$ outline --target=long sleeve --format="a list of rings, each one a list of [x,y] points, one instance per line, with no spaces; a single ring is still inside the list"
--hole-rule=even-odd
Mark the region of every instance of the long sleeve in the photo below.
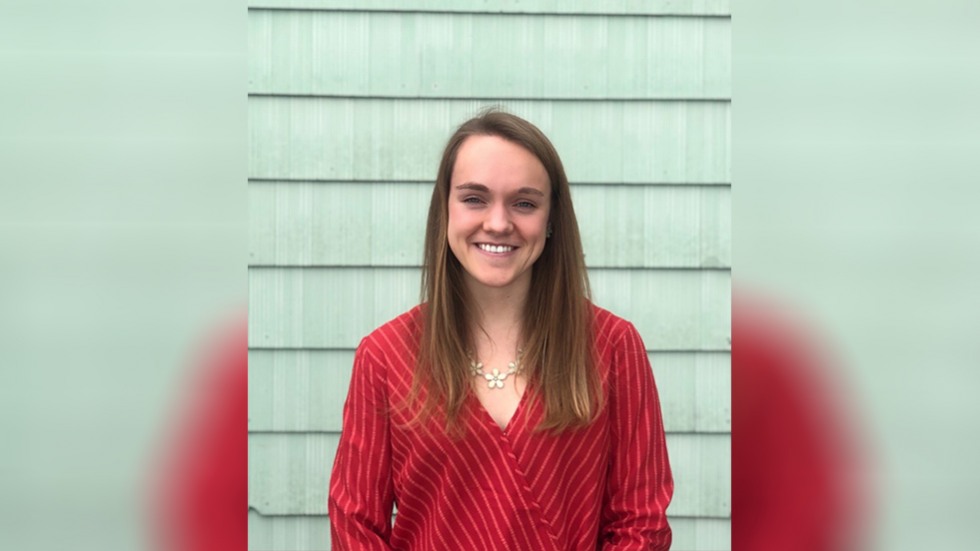
[[[348,396],[344,407],[342,431],[331,476],[328,507],[331,526],[332,549],[382,550],[390,548],[392,510],[394,498],[391,470],[391,451],[385,374],[376,358],[376,353],[365,339],[356,352]]]
[[[669,464],[659,400],[651,369],[642,340],[632,324],[627,324],[614,353],[614,362],[610,375],[611,457],[601,519],[599,548],[605,551],[640,550],[668,550],[671,544],[671,531],[665,514],[673,493],[673,482]]]

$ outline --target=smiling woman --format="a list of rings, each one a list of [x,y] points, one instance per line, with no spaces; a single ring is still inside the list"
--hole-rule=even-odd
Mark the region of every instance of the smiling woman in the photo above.
[[[446,145],[432,194],[425,240],[422,304],[378,328],[363,340],[357,350],[330,487],[329,511],[334,549],[499,549],[503,550],[614,549],[669,549],[672,535],[665,515],[673,490],[658,396],[643,343],[632,324],[592,304],[578,227],[562,162],[548,138],[533,124],[508,113],[488,111],[462,124]],[[390,519],[395,503],[399,511],[393,527]]]

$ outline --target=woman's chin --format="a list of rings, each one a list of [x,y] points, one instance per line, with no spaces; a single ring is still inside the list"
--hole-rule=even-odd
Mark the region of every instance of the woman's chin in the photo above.
[[[479,274],[475,276],[471,275],[470,280],[471,285],[482,288],[498,290],[501,290],[513,287],[519,279],[509,274]]]

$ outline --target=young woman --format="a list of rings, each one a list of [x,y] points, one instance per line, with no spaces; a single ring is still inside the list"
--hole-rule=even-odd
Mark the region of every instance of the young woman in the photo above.
[[[358,347],[330,487],[329,509],[333,549],[503,550],[668,549],[672,538],[665,514],[673,490],[658,397],[644,345],[633,325],[591,303],[579,232],[564,170],[553,145],[537,127],[514,115],[492,110],[464,123],[449,140],[443,155],[431,201],[424,246],[423,303],[372,332]],[[398,513],[392,528],[393,504]]]

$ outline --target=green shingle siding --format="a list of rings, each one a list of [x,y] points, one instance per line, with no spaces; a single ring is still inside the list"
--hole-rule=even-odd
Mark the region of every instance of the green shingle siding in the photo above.
[[[330,551],[329,531],[329,519],[325,516],[264,516],[255,511],[249,511],[249,547],[256,550],[279,549],[293,551]],[[730,549],[730,537],[731,527],[729,519],[682,517],[672,517],[671,522],[675,544],[674,549],[685,551],[694,549],[702,551],[722,551]]]
[[[432,183],[328,183],[275,181],[252,183],[249,192],[251,231],[248,256],[253,266],[419,266],[422,258],[422,240]],[[728,186],[622,186],[573,184],[572,192],[588,264],[593,267],[693,268],[729,268],[731,261],[730,217],[731,191]]]
[[[353,348],[374,328],[417,304],[420,276],[419,268],[277,268],[250,268],[249,279],[250,312],[249,319],[249,346],[267,348]],[[643,336],[648,349],[683,351],[728,349],[731,275],[728,270],[646,270],[618,269],[590,269],[590,280],[597,303],[632,321]]]
[[[250,385],[248,430],[260,432],[337,432],[341,431],[341,406],[346,398],[354,349],[320,349],[316,350],[256,349],[249,353]],[[731,411],[728,378],[730,355],[726,352],[650,352],[649,356],[657,381],[667,432],[727,433],[731,431]]]
[[[382,99],[263,97],[249,99],[249,173],[251,178],[345,181],[432,181],[444,143],[453,129],[493,101],[477,100]],[[569,180],[576,183],[681,184],[726,184],[730,182],[730,102],[676,102],[672,101],[620,102],[524,100],[498,102],[505,108],[536,123],[551,139],[563,160]]]
[[[731,14],[731,0],[493,0],[413,0],[409,2],[402,0],[249,0],[249,8],[266,8],[341,11],[424,12],[485,13],[535,14],[605,14],[635,16],[640,15],[670,15],[727,16]]]
[[[730,20],[717,18],[556,16],[524,17],[464,14],[409,14],[354,12],[257,11],[249,16],[249,93],[274,94],[415,98],[644,99],[728,99],[731,95]],[[406,52],[412,55],[391,56],[391,52]]]
[[[263,515],[326,515],[329,477],[339,437],[339,433],[251,433],[249,440],[249,505]],[[730,434],[703,434],[671,433],[666,436],[672,462],[688,467],[674,471],[675,484],[688,490],[676,494],[670,508],[672,515],[722,518],[730,516],[730,462],[728,458],[731,441]]]

